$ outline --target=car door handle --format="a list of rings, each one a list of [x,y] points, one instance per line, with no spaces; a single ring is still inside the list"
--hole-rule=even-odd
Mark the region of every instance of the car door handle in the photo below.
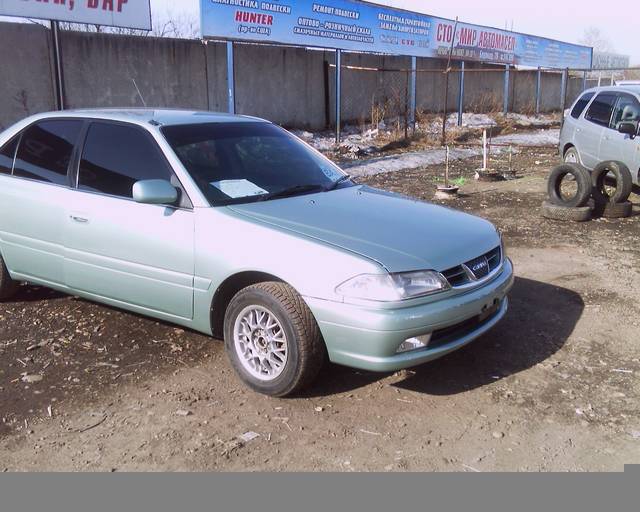
[[[70,215],[70,219],[74,221],[74,222],[83,223],[87,223],[90,221],[86,218],[73,215]]]

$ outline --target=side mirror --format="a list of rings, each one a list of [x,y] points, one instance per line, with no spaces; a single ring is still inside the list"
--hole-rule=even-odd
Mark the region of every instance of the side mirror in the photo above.
[[[146,204],[160,204],[173,205],[177,203],[178,199],[178,191],[168,180],[144,180],[136,182],[133,186],[133,198],[136,202]]]
[[[630,135],[632,139],[633,138],[638,134],[638,130],[637,126],[633,123],[627,122],[623,122],[618,126],[618,131],[623,134]]]

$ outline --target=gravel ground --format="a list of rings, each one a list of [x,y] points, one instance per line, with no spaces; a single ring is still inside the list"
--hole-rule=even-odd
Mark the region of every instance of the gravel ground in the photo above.
[[[477,161],[453,162],[452,176],[465,178],[462,197],[449,205],[488,218],[502,229],[518,274],[507,318],[489,334],[459,352],[413,370],[379,375],[330,365],[323,371],[317,384],[303,396],[289,399],[271,399],[249,392],[233,375],[220,342],[173,326],[39,288],[25,286],[17,298],[0,306],[0,471],[67,470],[79,471],[178,470],[485,471],[622,470],[625,464],[640,462],[640,351],[638,347],[640,318],[640,215],[638,194],[633,218],[566,225],[540,218],[539,207],[544,198],[545,176],[556,160],[551,150],[539,149],[518,153],[513,160],[520,179],[484,184],[472,180]],[[362,182],[430,201],[442,170],[440,165],[366,178]]]

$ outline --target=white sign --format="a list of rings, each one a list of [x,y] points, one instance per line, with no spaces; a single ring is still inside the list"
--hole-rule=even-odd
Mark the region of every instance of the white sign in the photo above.
[[[96,25],[111,26],[147,30],[151,30],[151,21],[150,0],[0,0],[0,15],[53,20]]]

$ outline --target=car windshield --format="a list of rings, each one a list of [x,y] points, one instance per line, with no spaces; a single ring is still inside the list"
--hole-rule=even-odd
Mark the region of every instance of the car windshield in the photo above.
[[[333,163],[282,128],[266,122],[239,122],[235,123],[214,123],[166,126],[161,131],[183,164],[212,206],[218,206],[267,200],[308,193],[326,191],[342,186],[350,186],[347,176]]]

